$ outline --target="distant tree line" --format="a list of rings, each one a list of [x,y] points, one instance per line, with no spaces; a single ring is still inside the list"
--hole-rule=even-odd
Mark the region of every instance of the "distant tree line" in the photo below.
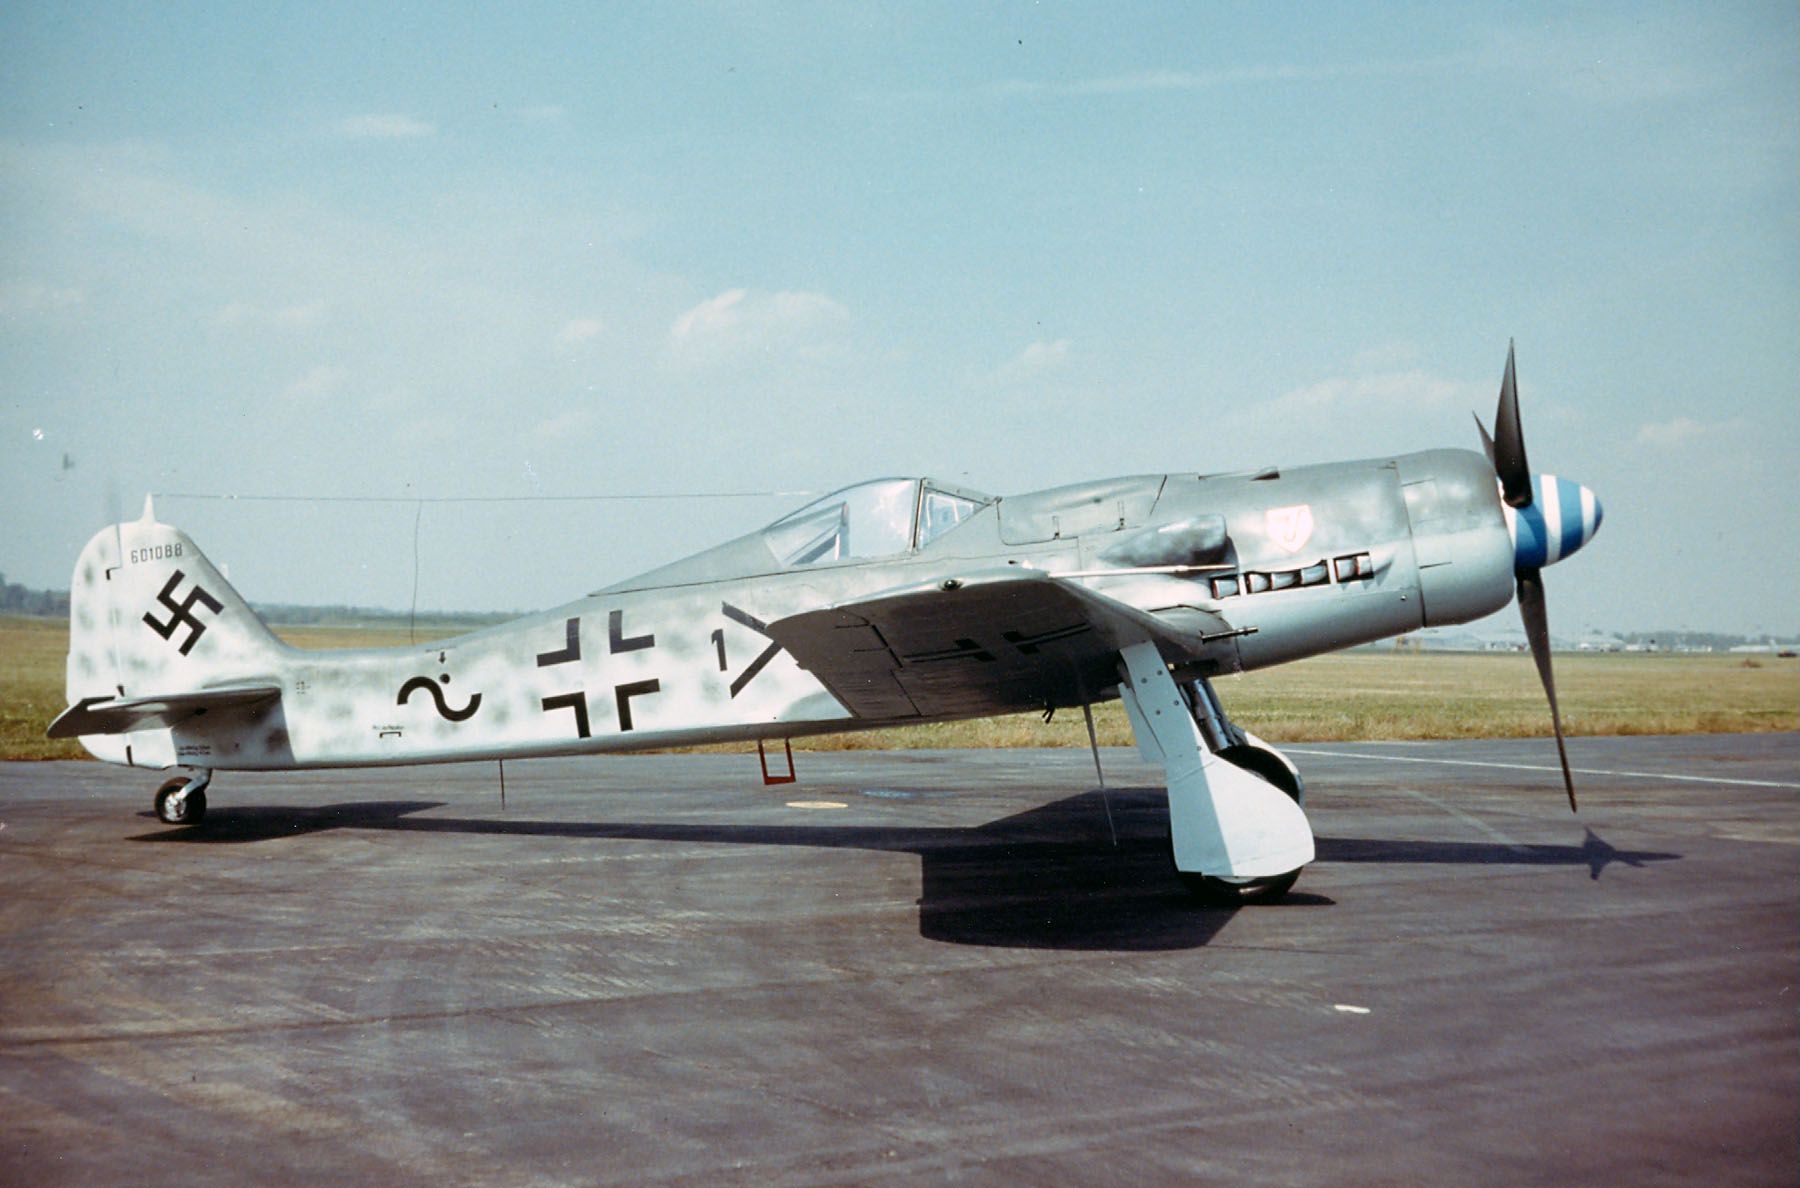
[[[0,613],[52,617],[67,617],[69,610],[69,595],[67,591],[55,591],[30,589],[19,584],[6,582],[4,575],[0,573]]]
[[[1619,638],[1626,644],[1661,650],[1700,650],[1709,649],[1721,651],[1749,643],[1763,643],[1767,637],[1685,630],[1620,633]]]
[[[390,625],[416,619],[420,622],[470,624],[482,625],[502,621],[515,616],[505,612],[460,612],[422,611],[415,616],[411,612],[341,605],[307,606],[289,604],[255,603],[252,608],[267,622],[284,625]],[[0,614],[67,618],[70,610],[70,596],[67,590],[39,590],[8,582],[0,573]]]

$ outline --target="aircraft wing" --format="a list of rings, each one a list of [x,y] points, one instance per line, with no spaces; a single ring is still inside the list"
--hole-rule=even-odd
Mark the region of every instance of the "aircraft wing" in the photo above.
[[[169,726],[211,709],[254,705],[280,696],[281,686],[270,684],[241,684],[173,694],[130,697],[104,697],[86,698],[67,709],[52,722],[47,732],[48,738],[71,738],[86,735],[118,734]]]
[[[1233,635],[1226,621],[1208,612],[1183,607],[1177,621],[1158,617],[1068,580],[1034,570],[1006,569],[893,589],[870,597],[788,617],[769,624],[767,632],[859,718],[892,719],[974,716],[1088,702],[1118,683],[1118,650],[1132,643],[1155,642],[1167,656],[1198,656],[1212,635]]]

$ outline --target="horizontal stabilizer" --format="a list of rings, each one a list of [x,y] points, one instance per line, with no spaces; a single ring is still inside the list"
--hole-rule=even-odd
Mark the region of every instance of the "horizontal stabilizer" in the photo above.
[[[252,706],[280,697],[281,686],[270,684],[236,684],[190,692],[162,695],[123,697],[89,697],[65,710],[50,725],[46,736],[55,739],[94,735],[122,734],[140,730],[169,727],[209,710]]]

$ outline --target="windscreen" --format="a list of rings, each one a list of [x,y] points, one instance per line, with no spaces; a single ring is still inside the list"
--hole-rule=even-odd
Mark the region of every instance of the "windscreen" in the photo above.
[[[920,479],[898,478],[866,482],[828,495],[776,522],[764,534],[771,549],[785,566],[802,566],[855,558],[874,558],[904,553],[911,548]]]

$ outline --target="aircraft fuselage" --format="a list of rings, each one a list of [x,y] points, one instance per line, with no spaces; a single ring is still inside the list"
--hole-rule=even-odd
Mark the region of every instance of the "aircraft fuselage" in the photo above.
[[[768,633],[770,624],[811,609],[855,602],[885,591],[1011,567],[1061,576],[1190,632],[1164,651],[1177,676],[1196,677],[1253,669],[1491,612],[1511,598],[1513,549],[1490,465],[1473,452],[1441,450],[1399,457],[1224,476],[1177,474],[1126,477],[993,500],[924,546],[892,556],[783,564],[759,532],[553,609],[465,636],[409,647],[329,653],[274,646],[250,675],[280,689],[280,697],[260,704],[217,708],[152,731],[88,740],[105,757],[156,768],[174,763],[217,769],[266,769],[409,763],[626,750],[853,730],[922,720],[899,697],[894,712],[856,715]],[[1054,632],[1014,630],[1003,616],[944,650],[899,657],[902,687],[908,672],[1059,646]],[[154,663],[121,665],[120,693],[148,692],[181,657],[170,640],[134,639],[131,647],[153,645]],[[139,523],[141,538],[109,547],[165,565],[181,534],[162,525]],[[1068,687],[1010,692],[958,717],[1071,701]],[[1116,668],[1072,673],[1087,701],[1116,696]],[[178,601],[184,587],[162,588],[170,628],[178,610],[202,624],[207,608]],[[156,628],[126,607],[113,630],[136,637]]]

